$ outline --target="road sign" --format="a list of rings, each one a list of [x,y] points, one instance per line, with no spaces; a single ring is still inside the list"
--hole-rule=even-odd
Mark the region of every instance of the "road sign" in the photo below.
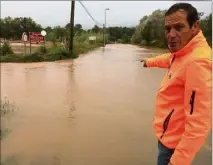
[[[22,40],[23,42],[27,42],[28,37],[27,36],[26,32],[23,32],[22,36]]]
[[[92,41],[96,40],[96,36],[91,36],[90,35],[89,40],[94,40]]]
[[[44,36],[41,35],[41,32],[29,32],[30,38],[30,42],[33,43],[37,43],[44,42]]]
[[[41,33],[42,36],[46,36],[46,31],[42,30]]]
[[[27,35],[24,35],[23,39],[26,43],[27,41]]]
[[[26,32],[23,32],[22,37],[22,41],[24,42],[25,52],[24,50],[26,56],[26,44],[28,39],[27,34]]]

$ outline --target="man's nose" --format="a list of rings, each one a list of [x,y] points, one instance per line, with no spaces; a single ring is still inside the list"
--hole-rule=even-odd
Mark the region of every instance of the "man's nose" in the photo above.
[[[169,33],[169,37],[172,37],[170,38],[175,37],[176,37],[177,32],[176,29],[172,28]]]

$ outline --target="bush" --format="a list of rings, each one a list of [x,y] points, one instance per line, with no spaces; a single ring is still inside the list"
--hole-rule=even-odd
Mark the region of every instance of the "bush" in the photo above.
[[[0,47],[0,55],[2,55],[5,56],[3,55],[13,54],[12,48],[10,46],[8,42],[6,42],[1,46]]]
[[[57,55],[61,55],[66,57],[70,57],[70,52],[66,49],[60,46],[61,47],[56,47],[56,49],[54,53]]]
[[[21,58],[20,57],[16,55],[10,55],[12,54],[8,55],[1,56],[1,62],[19,62],[17,61]]]
[[[39,62],[43,61],[43,58],[41,54],[37,53],[31,53],[33,54],[28,54],[24,56],[23,56],[17,61],[30,62]]]
[[[53,61],[66,59],[71,58],[76,58],[77,56],[73,53],[72,53],[67,49],[62,46],[57,46],[59,47],[52,47],[48,49],[48,53],[47,53],[43,55],[44,61]]]
[[[37,52],[41,53],[45,54],[43,53],[47,53],[47,51],[48,51],[46,47],[42,45],[43,46],[40,46]]]
[[[34,54],[20,55],[10,55],[2,56],[1,58],[1,62],[39,62],[43,61],[43,57],[38,53],[32,53]]]

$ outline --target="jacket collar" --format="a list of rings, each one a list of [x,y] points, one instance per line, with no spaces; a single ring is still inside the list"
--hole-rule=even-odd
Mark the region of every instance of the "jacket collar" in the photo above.
[[[191,51],[193,51],[191,50],[197,47],[201,47],[207,45],[208,45],[206,39],[203,34],[201,30],[200,30],[196,36],[190,41],[189,42],[188,44],[178,51],[174,52],[173,51],[171,55],[177,57],[185,55]]]

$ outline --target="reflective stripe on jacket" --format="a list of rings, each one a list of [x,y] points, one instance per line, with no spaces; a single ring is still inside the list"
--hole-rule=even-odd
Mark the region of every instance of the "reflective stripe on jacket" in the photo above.
[[[156,107],[153,125],[156,136],[167,148],[176,149],[171,159],[171,163],[174,165],[190,165],[194,157],[204,143],[207,136],[211,128],[212,102],[212,63],[211,56],[212,52],[201,30],[184,48],[177,52],[168,54],[164,54],[153,58],[147,59],[146,63],[147,67],[153,67],[168,68],[168,71],[163,79],[157,94],[156,103]]]

